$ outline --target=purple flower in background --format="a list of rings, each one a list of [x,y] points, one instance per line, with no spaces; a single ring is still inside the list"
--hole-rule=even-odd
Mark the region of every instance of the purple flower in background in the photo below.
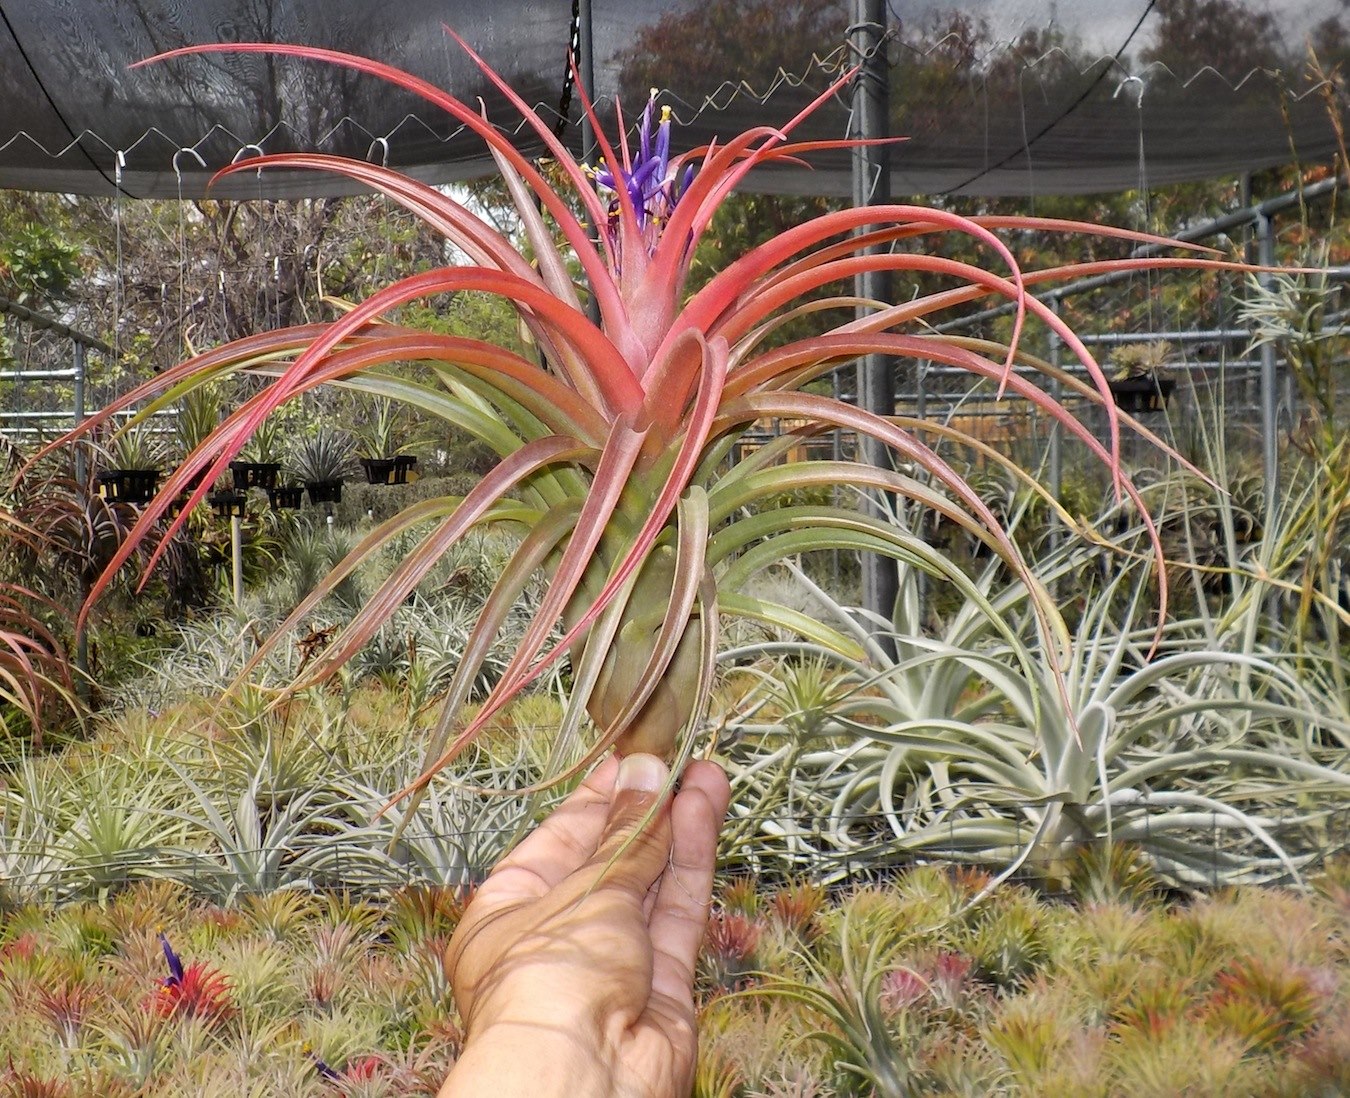
[[[183,1015],[201,1018],[213,1022],[228,1016],[233,1012],[227,980],[218,970],[201,962],[193,962],[185,966],[169,942],[165,933],[161,931],[158,936],[170,975],[161,980],[152,1001],[153,1008],[163,1016]]]
[[[303,1052],[312,1062],[318,1075],[322,1078],[329,1081],[339,1081],[343,1077],[315,1053],[310,1046],[306,1045]]]
[[[175,952],[169,942],[165,933],[161,931],[158,936],[170,974],[163,982],[165,987],[176,987],[182,984],[184,976],[184,968],[181,960]]]

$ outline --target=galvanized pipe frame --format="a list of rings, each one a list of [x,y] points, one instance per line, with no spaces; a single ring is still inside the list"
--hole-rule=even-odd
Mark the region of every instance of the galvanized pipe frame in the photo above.
[[[858,68],[851,90],[850,137],[869,143],[889,136],[889,70],[884,48],[889,33],[885,0],[854,0],[849,38]],[[858,208],[890,202],[890,172],[889,149],[885,143],[859,144],[852,149],[853,205]],[[863,606],[884,621],[891,620],[899,593],[899,577],[896,561],[875,553],[861,554]],[[881,415],[894,415],[894,365],[891,356],[870,354],[859,359],[857,369],[857,406]],[[875,270],[855,276],[855,294],[866,301],[891,302],[891,280],[887,271]],[[860,459],[879,468],[891,467],[888,447],[868,435],[858,438]],[[890,512],[892,504],[881,493],[868,493],[861,505],[884,516]],[[878,643],[893,650],[893,640],[887,635],[877,635]],[[860,317],[872,311],[864,306],[857,307]],[[870,253],[882,252],[882,246],[872,246]]]
[[[1257,247],[1257,263],[1268,268],[1275,266],[1275,218],[1281,212],[1331,197],[1350,180],[1338,176],[1248,205],[1173,235],[1174,240],[1194,244],[1237,228],[1252,227]],[[1289,385],[1281,399],[1281,380],[1288,380],[1272,343],[1262,344],[1258,361],[1230,360],[1221,363],[1224,369],[1259,370],[1259,404],[1265,501],[1268,509],[1277,501],[1279,489],[1278,440],[1281,417],[1292,418],[1292,393]],[[1219,328],[1137,333],[1077,333],[1084,344],[1091,346],[1116,346],[1159,339],[1175,343],[1228,342],[1251,338],[1251,330],[1240,328]],[[1123,271],[1089,277],[1047,290],[1037,296],[1057,311],[1063,301],[1136,278],[1136,271]],[[985,321],[1011,315],[1016,304],[1006,303],[934,326],[935,334],[949,334],[969,329]],[[1062,452],[1053,433],[1049,453],[1051,482],[1057,484],[1062,479]],[[1165,253],[1163,245],[1145,245],[1132,250],[1130,258],[1145,258]],[[1350,280],[1350,266],[1326,267],[1326,276],[1335,281]],[[1047,337],[1047,357],[1054,363],[1059,359],[1059,341],[1051,332]],[[1326,318],[1333,323],[1343,323],[1350,318],[1349,309]],[[929,367],[924,376],[962,372]],[[1272,285],[1273,275],[1265,272],[1257,277],[1266,288]],[[921,390],[915,398],[922,403],[934,394]],[[1213,370],[1209,364],[1193,364],[1191,370]]]

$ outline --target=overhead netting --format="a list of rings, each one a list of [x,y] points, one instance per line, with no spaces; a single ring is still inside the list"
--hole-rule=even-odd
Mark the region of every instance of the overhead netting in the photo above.
[[[198,56],[133,70],[130,64],[165,50],[200,43],[267,41],[323,46],[391,62],[475,102],[531,152],[543,147],[444,29],[457,29],[575,149],[580,141],[580,107],[568,62],[578,10],[570,0],[383,0],[193,0],[0,0],[0,80],[7,92],[0,113],[0,187],[170,197],[199,195],[214,170],[253,153],[306,149],[372,159],[442,183],[489,172],[482,143],[433,107],[368,76],[308,62],[249,55]],[[885,49],[891,77],[891,129],[910,140],[892,150],[893,193],[1017,195],[1105,192],[1138,185],[1141,142],[1147,149],[1151,184],[1230,175],[1300,158],[1326,159],[1337,139],[1328,115],[1327,75],[1350,54],[1350,13],[1331,0],[890,0]],[[854,4],[844,0],[592,0],[596,93],[602,113],[610,117],[617,96],[633,118],[655,86],[680,121],[678,142],[690,148],[759,124],[782,124],[859,59],[848,35]],[[849,194],[848,154],[834,153],[756,180],[765,191]],[[349,183],[316,173],[275,173],[260,182],[267,197],[342,193]],[[799,138],[838,138],[849,132],[848,96],[841,93],[800,127]],[[260,181],[236,175],[217,186],[219,197],[257,198]]]

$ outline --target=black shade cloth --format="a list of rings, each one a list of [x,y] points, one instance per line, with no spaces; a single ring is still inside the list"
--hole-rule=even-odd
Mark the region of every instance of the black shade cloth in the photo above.
[[[566,91],[574,5],[566,0],[180,0],[0,0],[0,187],[107,194],[118,184],[133,197],[200,195],[211,172],[250,152],[312,149],[386,162],[428,181],[449,182],[491,172],[482,143],[435,108],[364,75],[315,63],[251,55],[198,56],[131,71],[131,62],[181,45],[233,41],[293,42],[345,50],[395,64],[475,102],[481,95],[492,119],[531,153],[541,144],[442,29],[454,26],[552,125],[566,108],[565,140],[577,148],[579,102]],[[1021,195],[1098,192],[1242,173],[1292,160],[1326,161],[1336,146],[1322,84],[1306,63],[1311,44],[1327,70],[1350,57],[1350,14],[1335,0],[889,0],[892,129],[912,139],[892,151],[893,193]],[[681,122],[676,143],[687,148],[756,124],[782,124],[854,60],[845,40],[853,5],[836,0],[592,0],[597,97],[607,118],[618,94],[633,117],[655,85]],[[308,172],[233,176],[212,192],[221,197],[274,197],[346,193],[348,182]],[[815,157],[814,168],[765,172],[755,180],[762,190],[849,194],[848,155]],[[798,137],[843,137],[848,131],[847,95],[839,95],[798,131]]]

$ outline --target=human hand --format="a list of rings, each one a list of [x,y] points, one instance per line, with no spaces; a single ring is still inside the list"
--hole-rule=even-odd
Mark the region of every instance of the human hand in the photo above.
[[[706,925],[718,833],[730,796],[727,778],[713,762],[690,762],[675,797],[660,797],[669,770],[653,755],[634,754],[621,762],[611,756],[499,865],[478,890],[452,938],[448,958],[456,1001],[465,1025],[465,1046],[439,1097],[543,1098],[555,1093],[577,1098],[683,1098],[691,1092],[697,1044],[692,988],[696,958]]]

